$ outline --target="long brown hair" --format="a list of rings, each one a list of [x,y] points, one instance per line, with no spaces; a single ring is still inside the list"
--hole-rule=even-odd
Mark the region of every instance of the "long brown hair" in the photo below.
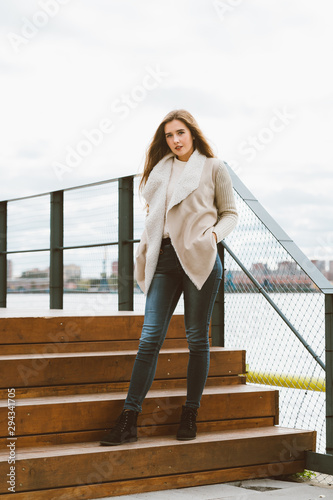
[[[147,149],[146,154],[143,174],[140,182],[139,189],[141,191],[146,183],[150,174],[154,167],[166,154],[170,153],[170,149],[166,141],[164,129],[166,123],[168,123],[176,119],[181,121],[189,128],[194,140],[194,148],[207,157],[212,158],[215,156],[207,140],[204,136],[193,116],[186,110],[181,109],[179,110],[174,110],[168,113],[158,127],[150,144]]]

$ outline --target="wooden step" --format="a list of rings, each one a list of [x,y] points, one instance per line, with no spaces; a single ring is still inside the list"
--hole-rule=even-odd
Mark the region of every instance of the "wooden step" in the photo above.
[[[72,394],[97,394],[109,392],[127,392],[129,386],[129,382],[103,382],[105,383],[48,386],[34,387],[23,387],[16,389],[16,399],[29,398],[42,398],[50,396],[68,396]],[[222,377],[208,377],[205,387],[227,385],[237,385],[246,383],[246,375],[230,375]],[[186,378],[179,378],[171,380],[154,380],[151,388],[154,390],[180,389],[186,387],[187,382]],[[7,399],[8,395],[8,389],[0,389],[0,399]]]
[[[86,430],[73,432],[59,433],[42,434],[30,436],[19,436],[19,443],[20,449],[26,448],[50,446],[77,443],[92,442],[99,442],[106,436],[106,429],[99,430]],[[222,420],[211,422],[198,422],[198,432],[202,433],[207,432],[240,429],[266,427],[274,425],[274,416],[270,417],[254,417],[250,418]],[[159,425],[155,427],[150,427],[147,433],[147,428],[141,427],[138,428],[138,437],[176,435],[179,423],[176,424]],[[9,441],[7,438],[0,438],[0,451],[5,450]]]
[[[89,434],[92,440],[100,439],[108,428],[112,426],[122,409],[127,393],[112,393],[110,394],[92,394],[58,397],[23,399],[17,400],[15,420],[16,424],[16,435],[21,446],[33,446],[38,443],[45,444],[86,440]],[[201,431],[273,425],[278,423],[278,391],[274,389],[240,385],[236,386],[205,387],[198,416],[199,427]],[[180,418],[182,406],[186,399],[186,388],[161,391],[149,391],[143,406],[143,411],[138,418],[139,434],[144,436],[175,434]],[[1,401],[0,406],[0,443],[4,448],[7,444],[7,401]]]
[[[31,387],[16,388],[16,399],[54,396],[62,396],[76,394],[90,394],[97,393],[120,392],[127,392],[129,385],[129,381],[123,382],[116,382],[68,385]],[[246,375],[241,375],[215,376],[209,376],[206,383],[207,386],[237,385],[246,383]],[[187,384],[187,378],[180,378],[169,380],[153,380],[152,389],[156,390],[160,389],[165,390],[185,388]],[[8,388],[0,389],[0,399],[7,399],[8,395]]]
[[[4,389],[11,387],[25,387],[52,386],[70,384],[83,384],[117,382],[129,381],[131,376],[133,366],[137,351],[115,351],[113,352],[64,353],[52,353],[43,355],[35,354],[0,356],[0,361],[2,368],[2,376],[0,382],[0,387]],[[245,351],[236,351],[229,349],[213,347],[211,351],[211,358],[209,376],[222,376],[237,375],[245,372]],[[159,356],[155,380],[163,379],[186,378],[188,355],[188,349],[162,349]]]
[[[155,477],[140,479],[109,482],[94,484],[86,484],[82,486],[77,486],[35,491],[31,492],[15,493],[0,495],[1,500],[83,500],[114,497],[120,495],[133,495],[134,492],[140,493],[190,487],[224,483],[234,481],[240,481],[250,479],[256,479],[281,475],[274,472],[277,469],[282,471],[284,475],[290,475],[304,470],[304,459],[285,462],[248,466],[182,474],[174,474],[171,476]],[[92,473],[96,476],[97,471]],[[245,500],[246,497],[240,497]]]
[[[176,440],[173,436],[140,438],[137,442],[113,447],[101,447],[96,443],[72,444],[22,450],[18,448],[16,454],[16,494],[8,493],[6,481],[0,483],[0,492],[5,500],[12,498],[28,500],[59,499],[63,500],[76,498],[87,499],[98,498],[131,492],[158,490],[185,486],[189,477],[191,486],[243,478],[259,477],[263,474],[272,476],[303,470],[305,463],[305,451],[315,449],[315,432],[286,429],[274,426],[255,429],[243,429],[199,434],[196,440],[185,442]],[[7,451],[0,455],[0,477],[7,477],[9,464]],[[20,497],[19,492],[25,492]]]
[[[134,312],[112,312],[112,314],[105,316],[96,315],[86,316],[71,316],[63,313],[59,316],[31,317],[13,317],[1,318],[0,325],[0,345],[13,344],[36,344],[40,343],[53,344],[66,344],[78,342],[96,342],[136,340],[140,338],[144,317]],[[173,315],[168,330],[167,339],[184,339],[185,335],[184,323],[184,319],[183,315]]]
[[[123,340],[88,342],[79,342],[35,343],[7,344],[1,345],[1,355],[14,354],[39,354],[44,355],[50,353],[88,352],[112,351],[127,350],[137,350],[139,345],[139,339],[133,340]],[[187,341],[185,337],[181,339],[173,339],[166,338],[162,347],[168,349],[175,348],[187,348]]]
[[[121,315],[114,313],[110,316],[82,317],[62,316],[54,317],[37,317],[1,318],[0,327],[0,336],[1,354],[42,354],[68,352],[87,352],[125,350],[137,350],[143,322],[143,316],[132,313],[125,313]],[[183,315],[174,315],[171,320],[163,348],[183,348],[187,347]]]

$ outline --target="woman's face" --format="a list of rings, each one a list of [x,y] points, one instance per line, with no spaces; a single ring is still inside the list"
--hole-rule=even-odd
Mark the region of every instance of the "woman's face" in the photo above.
[[[181,120],[175,119],[170,122],[166,123],[164,129],[165,133],[166,141],[171,151],[177,156],[179,160],[186,162],[190,157],[194,150],[193,143],[193,138],[190,130]]]

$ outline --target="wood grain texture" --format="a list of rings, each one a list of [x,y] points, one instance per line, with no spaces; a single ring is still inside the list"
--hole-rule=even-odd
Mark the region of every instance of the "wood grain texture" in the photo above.
[[[88,352],[111,351],[137,350],[139,345],[139,339],[133,340],[115,340],[103,341],[77,342],[45,343],[5,344],[1,345],[1,355],[12,354],[40,354],[44,355],[49,353],[60,352],[68,353],[73,352]],[[177,339],[179,338],[166,338],[163,347],[167,349],[178,348],[187,348],[187,342],[186,338]]]
[[[101,447],[98,442],[113,424],[123,407],[142,328],[143,316],[128,312],[85,316],[68,315],[58,311],[48,317],[0,318],[1,370],[0,393],[0,478],[9,472],[7,440],[7,387],[16,387],[16,493],[8,494],[6,481],[0,482],[0,499],[33,500],[84,500],[127,494],[294,473],[304,470],[304,451],[315,450],[316,432],[278,428],[278,390],[260,386],[247,386],[245,375],[245,351],[211,347],[210,370],[198,415],[198,435],[195,441],[182,442],[175,439],[182,407],[186,398],[186,378],[188,355],[182,314],[173,316],[166,340],[159,356],[155,379],[143,405],[143,411],[138,420],[138,442],[114,447]]]
[[[127,392],[130,383],[128,382],[115,382],[88,384],[79,384],[52,386],[31,387],[19,388],[16,389],[16,396],[17,400],[28,398],[71,395],[78,394],[85,394],[115,392]],[[231,375],[229,376],[208,376],[206,383],[206,387],[213,386],[246,384],[246,375]],[[186,388],[187,382],[186,378],[180,378],[169,380],[154,380],[152,386],[152,390],[156,390],[160,389],[165,390],[176,388]],[[0,400],[7,399],[8,395],[8,388],[0,390]]]
[[[251,479],[255,479],[267,477],[293,474],[299,472],[303,472],[305,464],[304,460],[296,460],[291,462],[270,463],[257,466],[240,467],[192,473],[178,474],[169,476],[155,477],[150,478],[108,482],[48,490],[42,490],[31,492],[27,492],[2,495],[0,500],[86,500],[109,497],[109,496],[128,495],[134,492],[139,493],[189,487],[195,486],[199,486]],[[243,490],[240,490],[240,494],[244,494]]]
[[[171,437],[142,438],[138,442],[108,448],[85,443],[37,449],[21,450],[17,455],[16,465],[17,475],[17,491],[29,491],[94,483],[158,477],[163,481],[163,476],[174,474],[188,474],[220,469],[240,468],[275,463],[281,474],[283,469],[280,463],[304,460],[304,451],[313,449],[314,433],[310,432],[285,429],[278,427],[266,427],[257,429],[249,429],[201,434],[195,440],[183,443]],[[4,478],[8,465],[6,456],[0,458],[0,473]],[[6,484],[0,484],[0,493],[6,493]]]
[[[27,448],[75,443],[100,441],[105,435],[105,429],[92,430],[60,433],[61,432],[44,434],[19,436],[19,445],[20,449]],[[252,418],[223,420],[206,422],[202,421],[197,423],[198,433],[207,432],[215,432],[224,430],[239,429],[265,427],[274,425],[274,417],[263,417],[259,418]],[[179,423],[173,423],[169,424],[161,424],[154,426],[145,427],[141,426],[138,427],[138,437],[155,436],[167,436],[165,435],[175,436],[178,428]],[[0,439],[0,450],[6,450],[8,441],[5,437]]]
[[[114,351],[112,352],[65,353],[58,352],[44,355],[34,354],[25,355],[21,354],[0,356],[0,361],[2,368],[2,376],[0,382],[1,388],[16,387],[48,386],[70,384],[81,384],[119,382],[129,381],[131,376],[133,366],[137,351]],[[244,357],[244,352],[215,347],[211,348],[210,376],[220,376],[237,375],[245,372]],[[188,349],[162,349],[159,355],[155,379],[162,379],[185,378],[187,373]]]
[[[136,340],[140,338],[143,321],[143,315],[133,313],[121,315],[112,313],[108,316],[93,316],[51,317],[0,318],[0,344],[53,343],[62,343],[94,341],[111,341]],[[184,320],[183,315],[174,315],[171,320],[168,331],[167,338],[185,338]]]
[[[107,393],[105,394],[87,394],[57,397],[25,399],[17,401],[16,412],[16,436],[37,435],[52,433],[80,432],[87,430],[107,429],[111,427],[121,412],[127,393]],[[267,417],[275,417],[275,410],[276,390],[241,385],[237,386],[208,387],[204,390],[198,415],[197,422],[208,422]],[[146,428],[146,435],[153,434],[156,427],[167,424],[176,424],[180,421],[181,409],[186,399],[186,389],[149,391],[144,401],[143,410],[138,419],[138,424]],[[0,436],[5,438],[7,431],[7,401],[0,401]]]

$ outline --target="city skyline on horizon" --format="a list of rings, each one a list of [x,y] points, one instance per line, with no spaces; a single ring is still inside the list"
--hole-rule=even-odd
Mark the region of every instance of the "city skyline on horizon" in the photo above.
[[[106,276],[103,276],[106,268],[106,262],[102,261],[101,271],[98,276],[97,274],[89,276],[87,275],[81,277],[81,266],[74,263],[64,265],[64,278],[66,281],[66,275],[69,282],[72,278],[84,280],[97,280],[105,277],[109,279],[113,276],[118,276],[118,260],[113,260],[111,263],[111,267],[109,275],[106,271]],[[270,268],[265,262],[253,262],[250,271],[252,272],[257,271],[257,274],[277,274],[284,266],[288,271],[288,266],[291,270],[301,267],[295,261],[287,260],[277,262],[276,268]],[[43,269],[35,268],[27,269],[19,276],[14,275],[12,260],[8,260],[7,279],[11,280],[20,279],[25,279],[29,278],[28,273],[43,273],[49,275],[49,267]],[[333,260],[325,260],[311,259],[311,261],[326,278],[333,283]],[[225,271],[242,272],[239,268],[235,269],[229,268],[225,268]],[[71,276],[70,271],[75,269]],[[25,272],[27,276],[23,276]],[[305,272],[302,269],[301,272]]]

